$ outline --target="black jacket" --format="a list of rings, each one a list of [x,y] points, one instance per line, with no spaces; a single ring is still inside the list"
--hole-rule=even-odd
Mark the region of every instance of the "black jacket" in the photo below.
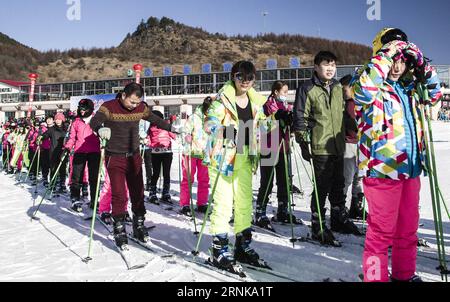
[[[64,126],[60,127],[56,126],[58,125],[53,125],[55,126],[49,128],[46,132],[42,134],[42,141],[50,137],[51,145],[50,151],[52,155],[55,152],[60,154],[62,152],[67,131],[66,130]]]

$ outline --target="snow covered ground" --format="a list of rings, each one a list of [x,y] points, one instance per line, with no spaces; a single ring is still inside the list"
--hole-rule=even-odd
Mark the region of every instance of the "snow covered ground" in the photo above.
[[[92,249],[92,260],[87,264],[81,260],[87,256],[90,221],[86,221],[67,209],[71,202],[66,198],[55,198],[52,202],[45,200],[37,216],[41,219],[31,222],[30,217],[44,191],[41,186],[38,195],[34,194],[34,187],[15,185],[16,178],[0,173],[0,281],[176,281],[180,282],[205,281],[236,281],[234,279],[184,260],[183,257],[192,258],[190,253],[195,247],[198,238],[193,235],[193,223],[172,211],[168,211],[161,207],[147,204],[147,225],[157,225],[150,233],[153,243],[165,249],[178,252],[181,256],[169,258],[161,258],[130,242],[131,251],[137,261],[148,264],[143,268],[128,271],[124,262],[111,241],[107,239],[108,232],[97,221]],[[326,278],[334,280],[359,281],[358,276],[361,272],[361,262],[364,239],[351,236],[338,235],[344,246],[340,248],[321,247],[310,243],[299,242],[293,246],[288,240],[256,231],[254,246],[258,252],[275,270],[283,273],[298,281],[321,281]],[[442,193],[449,204],[450,196],[450,125],[437,122],[434,125],[435,145],[439,177]],[[427,240],[432,248],[436,248],[430,195],[427,178],[422,180],[421,205],[421,226],[418,236]],[[418,252],[417,269],[418,274],[428,281],[440,281],[440,275],[435,268],[438,264],[436,252],[426,248]],[[303,167],[299,162],[302,185],[306,193],[304,198],[295,197],[295,214],[309,224],[309,203],[311,187]],[[175,152],[172,168],[172,187],[173,199],[177,202],[179,189],[178,154]],[[284,281],[281,279],[264,273],[246,270],[249,280],[262,281]],[[201,255],[207,257],[211,239],[207,225],[200,247]],[[448,217],[443,213],[447,253],[450,253],[450,226]],[[297,226],[294,230],[296,236],[308,234],[307,226]],[[290,237],[290,227],[275,225],[276,230]],[[255,176],[254,185],[254,194],[258,193],[259,181]],[[294,183],[299,186],[294,162]],[[269,214],[275,208],[276,202],[273,198],[274,204],[269,206]]]

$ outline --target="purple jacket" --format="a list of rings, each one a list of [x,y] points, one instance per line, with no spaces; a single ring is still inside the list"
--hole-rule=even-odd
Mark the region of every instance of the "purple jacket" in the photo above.
[[[73,122],[71,126],[69,139],[65,145],[65,148],[71,150],[74,148],[74,153],[100,153],[100,142],[98,136],[94,134],[89,124],[86,124],[82,118],[76,118]]]
[[[51,143],[50,138],[46,138],[48,139],[43,140],[41,146],[42,149],[46,150],[50,150],[51,146]],[[44,133],[48,130],[48,128],[44,126],[41,126],[38,131],[38,135],[42,135]]]
[[[283,102],[277,100],[270,95],[267,101],[263,107],[265,115],[268,117],[272,116],[272,120],[275,121],[275,113],[279,110],[292,111],[292,106],[290,105],[285,106]],[[279,132],[279,139],[277,145],[279,145],[284,137],[285,143],[285,149],[287,153],[289,150],[289,144],[290,140],[289,136],[288,129],[283,129],[280,127],[276,127],[272,132],[269,132],[266,137],[267,143],[267,148],[271,148],[272,144],[271,139],[271,135],[273,131],[280,131]]]

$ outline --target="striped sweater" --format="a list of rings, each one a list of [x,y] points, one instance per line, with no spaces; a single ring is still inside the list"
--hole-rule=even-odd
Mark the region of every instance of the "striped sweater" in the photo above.
[[[171,125],[152,113],[148,105],[144,102],[140,103],[135,109],[129,110],[123,106],[119,99],[118,99],[103,103],[90,122],[90,125],[93,131],[97,132],[103,126],[111,129],[111,138],[106,147],[106,151],[112,153],[119,153],[121,154],[134,152],[139,149],[140,142],[139,131],[139,123],[141,119],[146,120],[156,125],[161,129],[169,131],[171,130]]]

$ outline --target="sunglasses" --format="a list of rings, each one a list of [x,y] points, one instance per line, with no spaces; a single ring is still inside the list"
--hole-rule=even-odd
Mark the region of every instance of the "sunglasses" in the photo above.
[[[234,75],[234,79],[241,82],[247,82],[254,81],[256,79],[256,75],[254,74],[244,74],[239,72]]]

